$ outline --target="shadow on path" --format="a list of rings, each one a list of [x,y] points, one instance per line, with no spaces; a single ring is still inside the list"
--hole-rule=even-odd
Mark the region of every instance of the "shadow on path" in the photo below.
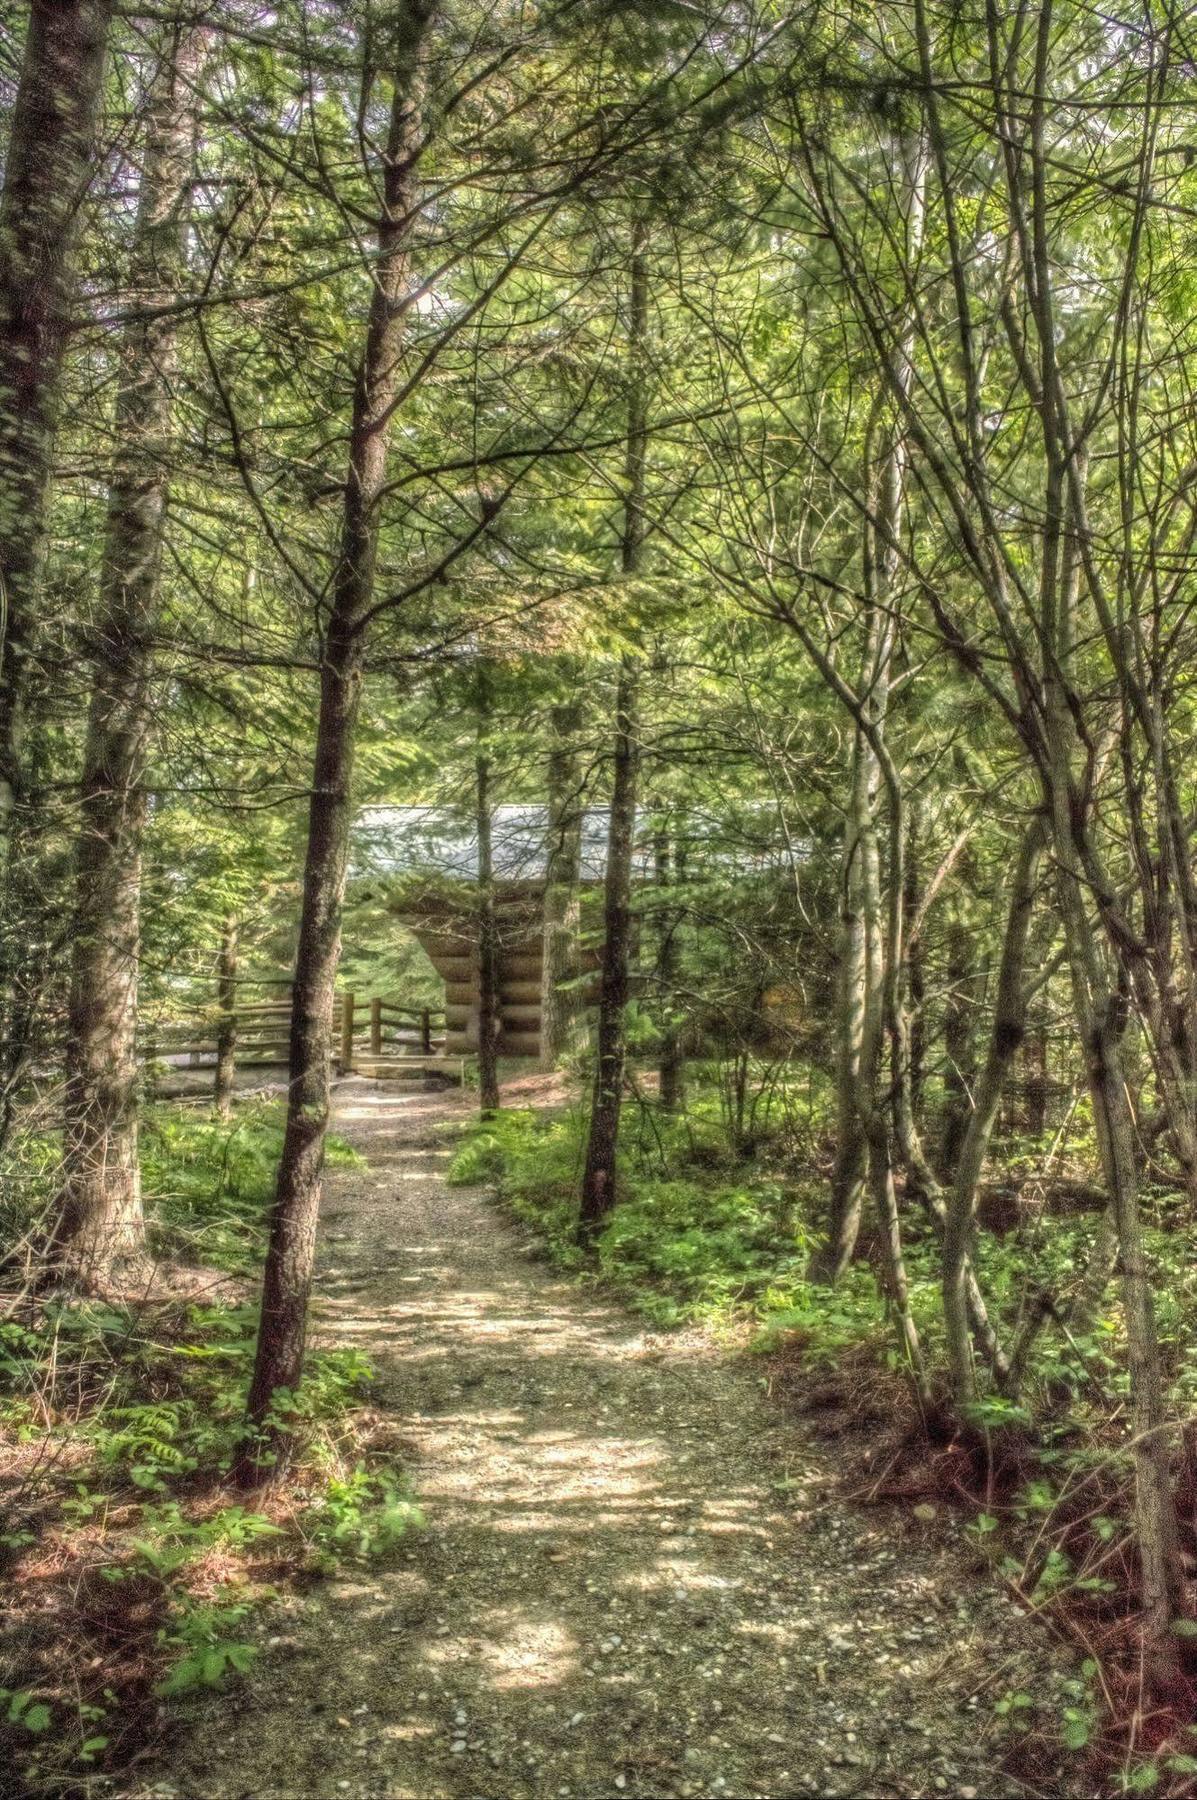
[[[612,1796],[1017,1794],[991,1738],[992,1700],[1045,1660],[1045,1645],[1003,1598],[969,1584],[966,1557],[924,1546],[901,1519],[857,1512],[829,1496],[835,1469],[765,1397],[751,1362],[724,1358],[697,1334],[658,1335],[535,1263],[484,1194],[445,1186],[449,1120],[469,1107],[465,1096],[396,1095],[354,1081],[339,1090],[338,1129],[366,1151],[370,1167],[331,1175],[322,1231],[319,1330],[328,1341],[359,1344],[378,1369],[376,1405],[393,1414],[428,1526],[390,1561],[335,1580],[276,1611],[262,1656],[244,1690],[203,1703],[168,1775],[149,1789],[219,1799],[379,1795],[391,1800],[592,1800]]]

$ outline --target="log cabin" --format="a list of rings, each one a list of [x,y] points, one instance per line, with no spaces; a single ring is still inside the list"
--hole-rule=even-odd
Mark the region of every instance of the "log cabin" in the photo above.
[[[353,873],[355,879],[384,878],[392,887],[394,916],[419,942],[444,985],[445,1055],[456,1056],[477,1052],[479,1015],[478,920],[478,845],[476,828],[464,812],[442,807],[387,806],[365,809],[354,828]],[[499,1055],[534,1059],[540,1056],[546,876],[550,852],[550,814],[545,805],[497,805],[491,816],[493,887],[499,951]],[[719,863],[725,871],[771,872],[781,881],[792,849],[773,842],[765,809],[753,809],[763,830],[735,842],[712,832],[710,821],[691,815],[682,821],[689,865]],[[576,885],[579,899],[602,888],[606,863],[608,811],[602,806],[581,809]],[[783,982],[766,987],[756,1002],[756,1019],[763,1038],[793,1034],[802,1012],[801,988]],[[655,850],[650,833],[639,835],[632,876],[640,884],[654,880]],[[600,950],[591,931],[582,936],[576,961],[579,976],[597,970]]]
[[[464,816],[447,808],[395,807],[367,808],[354,828],[354,877],[391,877],[396,887],[395,917],[419,942],[445,986],[445,1055],[465,1055],[478,1049],[479,983],[477,935],[478,844],[476,831]],[[503,805],[494,808],[491,824],[495,911],[499,946],[499,1054],[504,1057],[539,1058],[544,937],[544,907],[550,826],[547,806]],[[606,861],[607,809],[595,806],[582,810],[577,882],[579,892],[601,887]],[[594,946],[579,951],[579,973],[598,967]],[[651,860],[641,852],[636,871],[646,877]]]

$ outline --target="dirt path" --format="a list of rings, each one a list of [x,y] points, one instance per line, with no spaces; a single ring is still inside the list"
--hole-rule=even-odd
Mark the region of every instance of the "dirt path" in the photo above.
[[[444,1186],[450,1144],[441,1122],[465,1103],[460,1097],[403,1096],[351,1082],[339,1092],[338,1128],[368,1153],[370,1168],[333,1176],[324,1213],[320,1315],[323,1332],[368,1351],[378,1369],[378,1402],[403,1420],[406,1456],[429,1526],[390,1562],[335,1581],[271,1614],[260,1660],[245,1687],[204,1704],[165,1774],[140,1791],[229,1800],[337,1800],[344,1794],[403,1800],[599,1800],[599,1796],[960,1795],[1028,1792],[1000,1771],[991,1702],[1045,1660],[1044,1642],[1003,1598],[968,1583],[958,1555],[923,1544],[917,1525],[836,1502],[828,1459],[762,1394],[758,1370],[682,1335],[660,1335],[544,1271],[481,1193]],[[1046,1769],[1036,1791],[1060,1793],[1061,1778]]]

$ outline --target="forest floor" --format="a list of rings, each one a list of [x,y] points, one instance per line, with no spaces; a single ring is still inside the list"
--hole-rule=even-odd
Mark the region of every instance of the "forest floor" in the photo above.
[[[845,1500],[838,1454],[766,1394],[760,1362],[727,1352],[696,1331],[662,1333],[546,1269],[484,1191],[446,1186],[451,1120],[472,1110],[469,1095],[398,1092],[357,1080],[339,1087],[336,1128],[368,1157],[368,1166],[330,1173],[323,1218],[317,1323],[323,1337],[362,1348],[378,1370],[373,1404],[397,1418],[401,1453],[428,1523],[385,1560],[279,1599],[260,1616],[261,1655],[239,1688],[194,1701],[166,1756],[128,1792],[212,1800],[338,1800],[345,1794],[400,1800],[613,1800],[614,1796],[1013,1795],[1066,1793],[1062,1772],[1044,1766],[1030,1784],[1007,1769],[993,1703],[1012,1688],[1049,1696],[1057,1677],[1050,1640],[970,1567],[942,1520],[930,1531],[904,1509],[858,1508]]]

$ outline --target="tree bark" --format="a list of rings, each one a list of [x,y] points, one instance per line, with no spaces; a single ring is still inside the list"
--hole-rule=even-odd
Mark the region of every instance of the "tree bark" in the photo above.
[[[615,742],[604,892],[604,932],[598,1014],[595,1078],[579,1215],[579,1234],[584,1240],[593,1238],[615,1202],[616,1157],[626,1050],[626,1013],[631,935],[631,884],[639,765],[638,672],[634,659],[626,654],[621,658],[615,701]],[[630,379],[625,470],[626,496],[621,547],[621,569],[625,578],[637,574],[643,561],[646,446],[647,388],[642,362],[647,329],[648,299],[645,227],[638,222],[633,231],[628,328]]]
[[[44,546],[45,514],[58,405],[59,378],[70,303],[72,247],[91,162],[92,142],[112,0],[33,0],[9,141],[0,207],[0,586],[4,607],[0,671],[0,822],[9,825],[23,798],[23,735],[25,692],[37,612],[36,592]]]
[[[905,888],[903,900],[904,941],[906,945],[906,990],[908,1001],[908,1021],[905,1029],[908,1044],[907,1075],[912,1121],[920,1134],[924,1127],[924,1111],[926,1048],[926,1020],[925,1011],[926,981],[923,936],[915,927],[922,898],[920,860],[921,851],[920,810],[916,802],[912,802],[905,870]]]
[[[476,758],[476,829],[478,848],[478,881],[477,886],[478,920],[477,945],[479,996],[479,1104],[482,1115],[494,1114],[501,1107],[497,1063],[497,1048],[500,1025],[499,985],[499,965],[492,844],[491,767],[489,755],[480,748]]]
[[[886,426],[883,444],[874,462],[870,437],[883,420],[880,398],[870,419],[866,467],[873,466],[862,538],[863,585],[867,599],[867,624],[857,687],[852,779],[841,876],[842,905],[837,1056],[837,1144],[825,1240],[810,1259],[810,1279],[835,1282],[851,1262],[858,1235],[866,1179],[879,1208],[883,1253],[892,1244],[900,1262],[900,1239],[890,1163],[889,1133],[878,1097],[886,1013],[896,1022],[902,983],[902,872],[896,864],[887,872],[894,891],[887,942],[881,903],[881,868],[877,834],[877,808],[881,777],[881,747],[887,720],[896,629],[892,595],[900,564],[899,535],[904,507],[909,451],[901,412]],[[926,205],[926,147],[920,133],[904,137],[899,147],[904,180],[904,232],[912,252],[923,242]],[[913,387],[914,320],[904,322],[899,344],[899,391],[905,397]],[[905,1274],[890,1263],[891,1297],[915,1365],[919,1361],[912,1320],[902,1314]],[[901,821],[894,817],[893,843],[902,846]],[[890,799],[895,813],[902,797],[895,790]]]
[[[812,1254],[808,1269],[809,1280],[833,1284],[844,1274],[854,1255],[862,1217],[868,1148],[857,1104],[867,984],[867,956],[863,900],[862,842],[868,811],[867,746],[859,729],[855,735],[850,811],[845,822],[840,881],[841,904],[835,1016],[836,1062],[835,1155],[824,1238]]]
[[[579,1005],[575,986],[578,975],[579,880],[582,818],[579,766],[575,738],[580,710],[576,701],[553,707],[550,722],[552,737],[548,769],[548,839],[546,863],[541,991],[540,1067],[546,1071],[554,1070],[573,1044]]]
[[[598,1011],[595,1078],[580,1208],[581,1236],[592,1238],[615,1203],[616,1157],[626,1051],[625,1011],[628,997],[631,932],[631,877],[633,860],[639,754],[637,706],[638,671],[629,657],[621,660],[615,703],[616,733],[604,893],[604,933]]]
[[[435,8],[431,0],[403,0],[394,17],[390,124],[382,171],[378,247],[366,340],[357,371],[340,542],[324,644],[302,907],[293,992],[287,1121],[271,1216],[255,1364],[247,1405],[253,1434],[237,1467],[240,1480],[249,1486],[284,1469],[292,1440],[278,1402],[297,1388],[302,1372],[329,1106],[334,1000],[350,827],[354,740],[361,695],[365,618],[374,591],[379,502],[385,486],[387,450],[405,340],[404,305],[410,270],[410,233],[417,207],[417,167],[421,144],[424,48]]]
[[[1023,1039],[1025,1023],[1024,976],[1025,955],[1044,836],[1043,820],[1036,818],[1023,837],[1012,885],[1001,953],[993,1022],[985,1065],[976,1086],[973,1106],[961,1145],[944,1220],[943,1255],[943,1294],[948,1353],[956,1402],[963,1405],[975,1397],[967,1279],[979,1183],[1006,1075]]]
[[[72,294],[73,249],[82,199],[92,164],[93,136],[113,0],[32,0],[0,194],[0,1070],[4,1099],[0,1127],[7,1133],[16,1088],[31,1048],[46,970],[35,924],[45,909],[38,868],[28,849],[38,807],[27,738],[30,681],[41,613],[38,599],[45,550],[47,505],[59,404],[60,375]]]
[[[946,994],[943,1029],[945,1065],[943,1081],[945,1103],[939,1150],[939,1169],[945,1181],[953,1181],[973,1108],[974,1056],[973,1001],[977,983],[972,935],[962,917],[952,917],[947,928]]]
[[[658,1064],[659,1078],[659,1102],[662,1112],[673,1115],[681,1106],[684,1092],[685,1064],[682,1036],[674,1017],[675,993],[679,962],[677,940],[678,917],[676,911],[665,903],[665,897],[679,875],[676,851],[671,855],[670,833],[664,828],[657,835],[655,858],[657,887],[659,891],[657,978],[665,1020],[662,1033]]]
[[[1136,1468],[1135,1507],[1142,1576],[1142,1598],[1150,1687],[1157,1694],[1176,1690],[1179,1679],[1178,1641],[1172,1627],[1186,1609],[1184,1577],[1170,1471],[1169,1428],[1159,1356],[1151,1281],[1145,1259],[1138,1203],[1134,1129],[1122,1061],[1121,1042],[1125,1021],[1119,998],[1106,979],[1085,907],[1086,886],[1075,848],[1076,806],[1066,787],[1053,792],[1052,841],[1057,863],[1076,1014],[1085,1056],[1097,1138],[1109,1193],[1121,1277],[1130,1383],[1131,1446]]]
[[[149,93],[136,229],[128,286],[143,317],[127,325],[119,349],[120,372],[115,411],[115,445],[93,646],[93,683],[82,762],[66,1066],[67,1071],[63,1194],[56,1234],[58,1255],[73,1275],[106,1284],[135,1274],[145,1250],[138,1161],[136,1025],[145,762],[151,724],[152,639],[158,615],[169,476],[178,315],[154,310],[177,296],[185,262],[184,230],[194,153],[195,84],[204,50],[204,34],[177,29],[164,33]]]
[[[218,961],[216,1061],[214,1089],[215,1110],[221,1119],[230,1117],[235,1074],[236,1032],[236,980],[238,960],[238,919],[231,913],[225,921]]]

